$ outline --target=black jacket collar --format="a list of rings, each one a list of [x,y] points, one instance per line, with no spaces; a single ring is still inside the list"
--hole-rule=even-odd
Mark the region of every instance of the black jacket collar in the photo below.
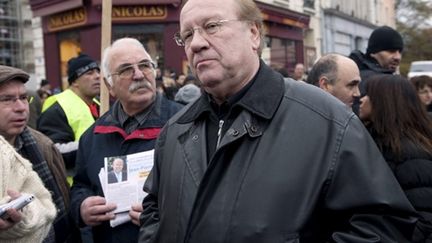
[[[380,66],[380,64],[373,58],[369,55],[364,54],[358,50],[354,50],[349,56],[358,66],[360,71],[365,70],[372,70],[379,73],[385,73],[392,74],[393,72],[392,70],[386,69]]]
[[[269,120],[275,112],[283,96],[285,88],[283,78],[269,67],[261,60],[259,69],[255,81],[244,96],[235,104],[243,108],[256,115]],[[192,104],[188,111],[183,114],[177,121],[179,123],[188,123],[197,119],[205,113],[210,112],[211,109],[208,97],[207,95],[202,95],[199,99]]]

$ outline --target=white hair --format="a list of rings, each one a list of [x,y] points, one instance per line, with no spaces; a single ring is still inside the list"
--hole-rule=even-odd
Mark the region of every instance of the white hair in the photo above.
[[[111,73],[109,69],[110,61],[111,61],[111,57],[110,53],[112,49],[117,48],[121,46],[133,45],[143,49],[147,52],[145,48],[141,42],[134,38],[125,37],[125,38],[118,39],[115,41],[109,46],[104,49],[102,59],[101,67],[104,75],[107,81],[110,85],[111,86],[113,85]]]

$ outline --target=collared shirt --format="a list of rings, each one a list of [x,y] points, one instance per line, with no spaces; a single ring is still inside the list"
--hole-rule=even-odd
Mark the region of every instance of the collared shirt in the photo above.
[[[113,113],[118,121],[120,122],[122,128],[129,134],[134,131],[141,125],[145,122],[147,118],[149,113],[150,113],[154,106],[154,101],[151,105],[141,112],[133,116],[129,116],[124,110],[120,102],[118,102],[118,106],[113,107],[114,111]]]
[[[120,172],[115,172],[116,178],[117,176],[117,181],[120,182],[122,181],[122,173]]]

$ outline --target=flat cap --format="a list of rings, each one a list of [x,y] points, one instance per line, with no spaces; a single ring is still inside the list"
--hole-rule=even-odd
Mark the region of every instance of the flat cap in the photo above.
[[[29,75],[25,72],[23,70],[8,66],[2,65],[0,65],[0,84],[13,79],[17,79],[25,83],[28,81],[29,77]]]

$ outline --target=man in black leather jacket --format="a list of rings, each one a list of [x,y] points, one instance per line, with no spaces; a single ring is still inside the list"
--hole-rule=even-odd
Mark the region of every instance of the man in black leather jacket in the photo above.
[[[354,113],[334,97],[314,86],[291,80],[284,82],[283,77],[265,64],[259,57],[262,41],[262,21],[260,12],[252,0],[188,0],[183,8],[180,17],[180,34],[175,36],[178,44],[184,46],[192,71],[202,83],[204,94],[170,119],[162,131],[156,144],[154,167],[145,185],[145,191],[149,193],[143,202],[143,212],[140,217],[141,224],[139,242],[175,243],[182,242],[192,243],[301,242],[406,242],[411,236],[415,219],[412,207],[365,129]]]

